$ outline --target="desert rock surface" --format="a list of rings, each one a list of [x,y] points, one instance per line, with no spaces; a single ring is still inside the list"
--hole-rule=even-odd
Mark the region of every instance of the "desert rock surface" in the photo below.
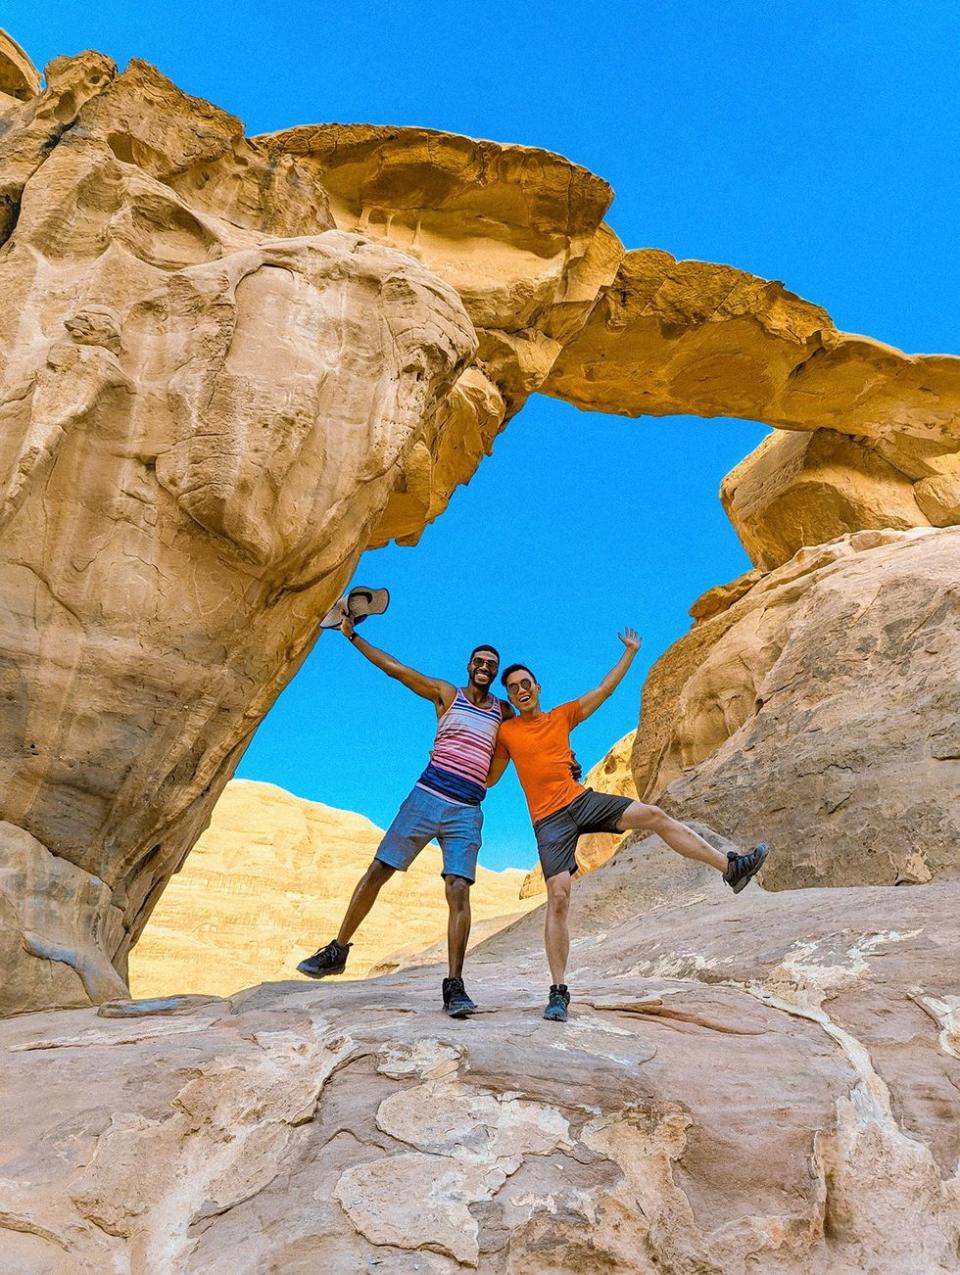
[[[667,853],[642,842],[587,877],[574,899],[573,1014],[565,1026],[542,1021],[545,982],[537,912],[489,941],[472,958],[472,986],[484,1012],[457,1024],[437,1013],[434,970],[410,971],[375,981],[317,985],[281,983],[149,1014],[135,1004],[25,1015],[0,1024],[7,1110],[0,1164],[0,1234],[8,1262],[22,1275],[134,1268],[169,1275],[323,1271],[345,1275],[385,1262],[391,1271],[522,1273],[779,1271],[786,1275],[955,1271],[960,1233],[960,1126],[956,1119],[960,1061],[957,913],[960,885],[764,893],[754,886],[735,899],[714,876],[642,917],[622,910],[638,869],[624,857]]]
[[[130,989],[136,997],[159,997],[178,993],[228,995],[252,984],[295,977],[296,962],[335,935],[353,888],[375,854],[383,831],[363,816],[299,798],[274,785],[234,779],[224,789],[210,821],[182,870],[172,879],[130,960]],[[398,947],[425,948],[445,937],[447,916],[440,849],[433,843],[424,849],[406,873],[397,873],[386,886],[355,939],[345,978],[361,978]],[[476,925],[473,942],[494,932],[512,916],[533,905],[517,901],[523,872],[511,869],[495,873],[480,866],[470,902]]]
[[[862,532],[800,553],[783,567],[747,584],[746,591],[700,620],[652,669],[644,688],[642,717],[632,758],[638,791],[681,817],[698,819],[742,843],[768,838],[777,849],[763,877],[766,888],[832,885],[921,883],[960,875],[960,529]]]

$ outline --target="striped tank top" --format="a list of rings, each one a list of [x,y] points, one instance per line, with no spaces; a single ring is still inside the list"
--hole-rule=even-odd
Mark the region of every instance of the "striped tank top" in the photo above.
[[[468,805],[479,805],[486,793],[486,781],[502,717],[501,702],[495,696],[488,707],[477,707],[458,689],[453,703],[440,719],[429,763],[417,782],[417,786],[456,803]]]

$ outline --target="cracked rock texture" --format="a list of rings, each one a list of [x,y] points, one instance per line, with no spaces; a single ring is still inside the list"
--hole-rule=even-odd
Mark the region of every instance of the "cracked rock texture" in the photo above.
[[[699,819],[743,844],[767,838],[776,848],[764,872],[767,888],[921,883],[960,875],[960,529],[907,531],[863,532],[799,553],[783,567],[701,599],[694,628],[662,656],[647,678],[632,763],[639,793],[684,818]]]
[[[568,1025],[546,1024],[539,912],[479,948],[468,974],[482,1013],[456,1024],[439,1012],[436,968],[348,984],[272,984],[233,997],[35,1013],[0,1023],[6,1106],[0,1165],[0,1240],[7,1267],[22,1275],[113,1270],[173,1275],[389,1271],[496,1275],[613,1272],[735,1275],[757,1270],[814,1275],[868,1270],[880,1275],[957,1270],[960,1238],[960,1059],[957,915],[960,885],[732,894],[704,868],[670,882],[677,859],[654,841],[632,841],[574,892],[573,1007]]]
[[[139,998],[180,993],[229,994],[259,982],[293,977],[297,961],[335,935],[351,892],[377,850],[384,832],[363,816],[299,798],[274,785],[233,779],[222,792],[210,821],[184,866],[168,885],[130,959],[130,989]],[[384,888],[382,900],[366,920],[351,952],[347,976],[360,979],[399,947],[420,950],[445,938],[448,912],[441,880],[442,862],[438,846],[426,846],[407,872],[397,874]],[[480,865],[471,895],[475,942],[498,929],[537,901],[517,902],[524,875],[518,868],[495,873]]]

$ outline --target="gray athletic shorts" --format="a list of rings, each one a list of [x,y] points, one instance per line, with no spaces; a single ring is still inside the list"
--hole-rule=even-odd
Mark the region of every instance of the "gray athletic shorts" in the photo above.
[[[597,792],[587,788],[580,796],[567,806],[535,823],[534,828],[540,860],[545,879],[565,871],[576,873],[577,868],[575,853],[577,841],[581,835],[597,832],[616,832],[619,818],[635,799]]]

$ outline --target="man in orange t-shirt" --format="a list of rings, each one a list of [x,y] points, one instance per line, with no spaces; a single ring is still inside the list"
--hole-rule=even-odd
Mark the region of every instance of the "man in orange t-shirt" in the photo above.
[[[528,803],[546,883],[548,899],[545,922],[545,944],[552,980],[544,1018],[565,1022],[570,993],[564,981],[569,949],[568,914],[572,877],[577,871],[575,851],[578,838],[586,833],[640,829],[659,836],[673,851],[716,868],[735,892],[742,890],[764,862],[769,847],[763,842],[745,854],[718,851],[691,829],[651,804],[587,789],[573,779],[570,732],[596,710],[619,685],[640,648],[640,640],[634,629],[628,628],[618,635],[626,650],[595,689],[545,713],[540,706],[540,687],[528,666],[513,663],[504,672],[501,679],[518,716],[501,724],[487,785],[497,783],[511,759],[514,763]]]

